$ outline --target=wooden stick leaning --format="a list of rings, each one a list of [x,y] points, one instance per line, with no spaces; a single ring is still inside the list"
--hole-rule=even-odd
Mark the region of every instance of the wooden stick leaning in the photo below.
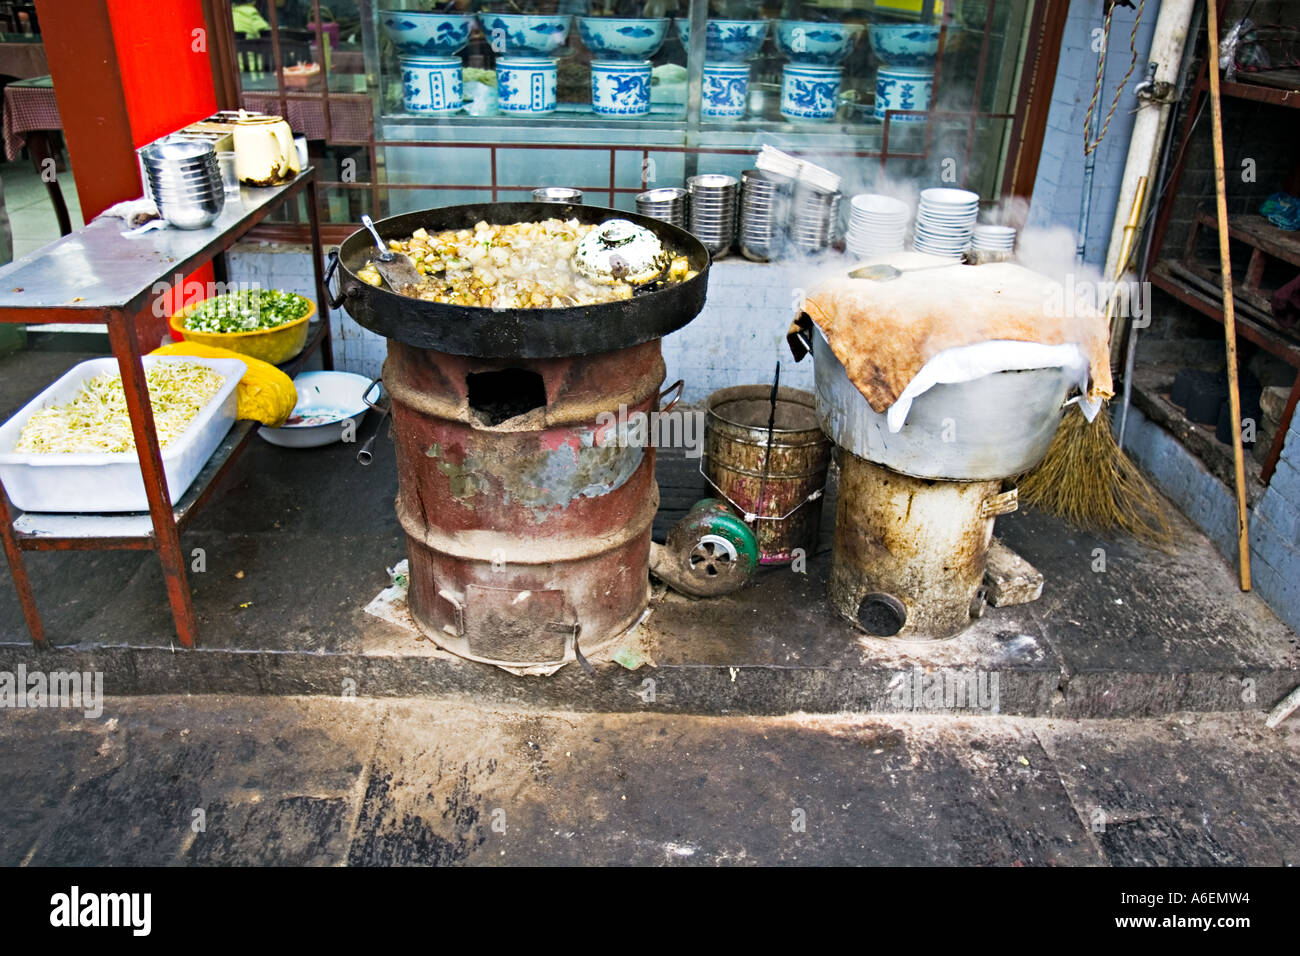
[[[1123,337],[1124,317],[1120,316],[1116,322],[1115,309],[1118,303],[1119,287],[1128,268],[1147,189],[1147,177],[1141,176],[1136,184],[1130,214],[1123,231],[1119,255],[1113,279],[1113,284],[1106,305],[1104,319],[1112,343]]]
[[[1208,67],[1213,155],[1215,171],[1216,205],[1223,300],[1223,316],[1229,396],[1229,407],[1232,429],[1234,464],[1238,519],[1238,543],[1240,586],[1243,591],[1251,591],[1250,558],[1240,400],[1237,359],[1234,304],[1229,244],[1219,67],[1218,62],[1219,38],[1217,0],[1207,0],[1208,55],[1211,59]]]

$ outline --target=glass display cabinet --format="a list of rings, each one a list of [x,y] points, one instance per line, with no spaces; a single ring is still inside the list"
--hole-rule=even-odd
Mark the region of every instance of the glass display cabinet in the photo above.
[[[632,210],[636,193],[657,185],[677,185],[698,172],[741,173],[763,143],[827,164],[846,176],[845,192],[877,175],[965,185],[992,202],[1005,187],[1016,118],[1027,109],[1024,58],[1042,38],[1045,3],[1024,0],[448,0],[260,0],[229,6],[236,91],[241,106],[284,115],[308,139],[314,161],[323,169],[324,221],[353,224],[365,210],[377,217],[449,203],[525,199],[536,186],[575,186],[594,202]]]

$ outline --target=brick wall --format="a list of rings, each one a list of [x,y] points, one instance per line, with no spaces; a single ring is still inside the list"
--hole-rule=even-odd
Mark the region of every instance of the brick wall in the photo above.
[[[1093,0],[1071,0],[1056,80],[1054,85],[1042,155],[1037,173],[1028,223],[1036,227],[1061,226],[1077,230],[1084,190],[1084,130],[1086,113],[1096,80],[1098,55],[1092,48],[1094,30],[1103,26],[1102,4]],[[1132,90],[1143,78],[1159,3],[1148,0],[1137,36],[1138,63],[1122,95],[1103,142],[1096,152],[1084,261],[1097,266],[1104,264],[1137,103]],[[1136,11],[1117,6],[1113,17],[1104,84],[1098,105],[1102,121],[1130,63],[1129,40]]]
[[[1294,419],[1287,436],[1283,453],[1270,483],[1254,510],[1250,524],[1254,585],[1260,593],[1288,624],[1300,631],[1300,429]]]

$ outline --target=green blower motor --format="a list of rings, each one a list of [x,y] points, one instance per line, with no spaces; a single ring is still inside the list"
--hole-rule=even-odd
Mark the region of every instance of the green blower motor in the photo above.
[[[752,577],[759,563],[759,553],[755,534],[723,500],[713,498],[698,501],[670,531],[664,545],[652,543],[650,569],[654,575],[678,592],[697,597],[714,597],[737,591]]]

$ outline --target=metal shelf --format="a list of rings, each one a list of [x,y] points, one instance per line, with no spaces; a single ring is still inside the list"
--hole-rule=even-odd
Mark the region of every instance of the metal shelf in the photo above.
[[[105,549],[150,550],[154,532],[152,517],[148,512],[108,514],[22,512],[13,522],[14,531],[23,550],[94,550]],[[235,423],[183,496],[173,507],[173,516],[178,527],[182,527],[207,497],[207,493],[244,448],[255,427],[255,422],[240,421]]]
[[[149,512],[106,514],[20,512],[12,525],[20,547],[26,551],[61,550],[150,550],[155,534],[152,518]],[[236,421],[189,487],[172,509],[178,530],[183,530],[216,490],[223,476],[250,443],[259,425],[249,421]],[[301,354],[279,367],[292,377],[321,345],[328,331],[328,322],[315,321]]]
[[[277,207],[306,193],[319,320],[294,369],[319,348],[325,369],[333,366],[314,169],[308,166],[292,181],[282,186],[241,190],[241,203],[230,203],[210,228],[190,231],[166,229],[131,238],[123,237],[121,221],[102,218],[0,269],[0,323],[38,324],[100,321],[107,325],[113,355],[118,361],[149,508],[147,515],[19,515],[16,522],[8,498],[0,484],[0,538],[33,644],[45,646],[44,630],[22,555],[26,550],[153,550],[158,553],[180,645],[195,647],[197,627],[179,536],[180,528],[209,500],[222,475],[253,436],[253,424],[237,422],[174,508],[171,504],[146,385],[136,325],[139,316],[174,279],[223,254]]]

